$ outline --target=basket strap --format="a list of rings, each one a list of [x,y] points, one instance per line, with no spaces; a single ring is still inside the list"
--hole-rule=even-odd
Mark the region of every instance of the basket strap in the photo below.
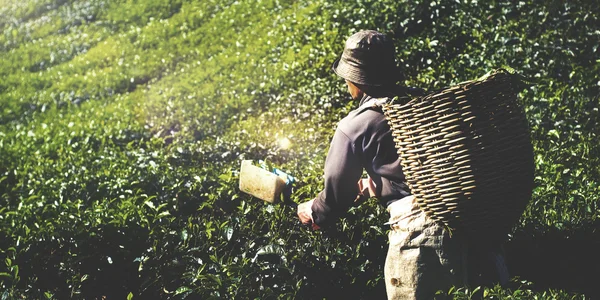
[[[358,109],[359,114],[369,109],[373,109],[378,111],[382,111],[382,107],[387,103],[390,102],[390,98],[385,97],[387,98],[372,98],[367,101],[361,105]]]

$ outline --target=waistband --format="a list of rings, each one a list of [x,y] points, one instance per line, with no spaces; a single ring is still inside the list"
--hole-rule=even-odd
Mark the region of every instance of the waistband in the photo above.
[[[414,195],[410,195],[400,199],[389,204],[387,208],[388,213],[394,212],[395,215],[407,215],[416,209],[419,209],[417,204],[415,203],[415,199]],[[384,223],[384,225],[389,225],[395,222],[391,218],[389,222]]]

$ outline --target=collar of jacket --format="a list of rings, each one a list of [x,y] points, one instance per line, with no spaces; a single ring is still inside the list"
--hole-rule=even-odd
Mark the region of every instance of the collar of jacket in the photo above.
[[[365,94],[359,103],[359,109],[362,110],[373,107],[379,107],[383,106],[386,102],[390,101],[390,98],[386,97],[380,98],[374,98],[370,96]]]

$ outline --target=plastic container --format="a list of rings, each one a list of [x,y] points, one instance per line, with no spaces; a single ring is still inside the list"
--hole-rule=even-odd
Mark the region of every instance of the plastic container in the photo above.
[[[260,167],[253,165],[251,160],[243,160],[241,166],[239,183],[239,187],[241,191],[270,203],[278,203],[281,199],[281,193],[286,187],[286,181],[279,176]]]

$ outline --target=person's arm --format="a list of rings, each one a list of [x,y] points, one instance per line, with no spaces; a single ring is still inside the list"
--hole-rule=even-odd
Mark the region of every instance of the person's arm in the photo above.
[[[325,183],[324,190],[320,192],[314,200],[311,207],[312,213],[312,222],[320,226],[333,222],[342,215],[353,205],[354,201],[359,193],[357,182],[361,177],[363,169],[357,150],[361,152],[361,149],[355,149],[352,141],[339,128],[334,134],[325,163],[324,175]]]

